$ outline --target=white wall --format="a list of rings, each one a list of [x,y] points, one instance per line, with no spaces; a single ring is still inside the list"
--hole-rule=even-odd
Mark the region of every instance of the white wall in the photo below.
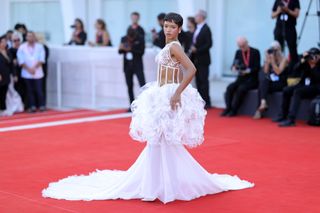
[[[165,0],[1,0],[0,13],[2,16],[0,27],[0,34],[4,33],[8,28],[13,28],[14,22],[21,20],[26,23],[29,28],[38,31],[50,31],[52,40],[51,43],[57,43],[62,44],[70,39],[71,31],[70,26],[76,17],[80,17],[84,21],[89,40],[94,40],[94,23],[97,18],[105,18],[115,47],[119,43],[120,37],[124,35],[126,29],[130,22],[130,13],[138,10],[141,14],[141,24],[145,29],[148,34],[153,27],[158,27],[156,17],[158,13],[173,11],[181,13],[185,17],[192,15],[199,9],[206,9],[208,12],[208,23],[212,30],[213,34],[214,46],[211,51],[213,64],[211,66],[211,78],[220,77],[224,74],[228,74],[230,65],[232,61],[236,47],[235,40],[237,36],[242,35],[247,36],[251,45],[258,48],[263,51],[267,48],[273,39],[273,30],[275,23],[270,17],[273,0]],[[302,39],[298,49],[301,52],[317,44],[319,38],[318,31],[318,17],[314,16],[310,16],[307,20],[306,25]],[[301,14],[298,20],[297,29],[299,33],[309,1],[310,0],[300,0],[301,6]],[[316,13],[316,0],[314,0],[310,11],[311,15]],[[60,8],[56,6],[60,4]]]

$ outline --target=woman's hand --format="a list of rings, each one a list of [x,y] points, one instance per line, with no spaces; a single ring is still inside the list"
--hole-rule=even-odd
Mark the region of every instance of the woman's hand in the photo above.
[[[175,111],[176,110],[179,108],[177,107],[181,107],[181,96],[180,94],[174,93],[175,94],[171,97],[170,102],[171,109]]]

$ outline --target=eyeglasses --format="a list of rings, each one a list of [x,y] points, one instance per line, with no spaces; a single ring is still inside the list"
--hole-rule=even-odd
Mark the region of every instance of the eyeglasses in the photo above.
[[[14,39],[13,42],[20,42],[20,39]]]

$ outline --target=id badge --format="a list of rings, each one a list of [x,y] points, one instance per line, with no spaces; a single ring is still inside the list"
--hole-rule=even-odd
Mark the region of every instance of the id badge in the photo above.
[[[308,86],[309,86],[311,82],[310,79],[311,78],[306,78],[305,81],[305,85]]]
[[[274,81],[279,81],[279,76],[273,73],[271,73],[270,76],[271,81],[276,82]]]
[[[129,51],[126,55],[126,59],[128,60],[132,60],[133,58],[133,54],[130,52]]]

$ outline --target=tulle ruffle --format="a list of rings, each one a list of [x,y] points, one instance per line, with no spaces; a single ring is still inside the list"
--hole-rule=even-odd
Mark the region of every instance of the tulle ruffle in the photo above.
[[[181,106],[175,111],[172,110],[170,106],[170,99],[180,84],[167,84],[160,87],[156,82],[146,84],[142,89],[142,92],[132,104],[131,109],[133,113],[129,135],[135,140],[142,142],[147,142],[151,144],[167,143],[172,145],[177,144],[182,144],[190,147],[194,147],[201,144],[204,140],[203,136],[204,132],[204,122],[206,114],[206,110],[203,108],[205,103],[197,91],[190,85],[185,89],[181,95]]]

